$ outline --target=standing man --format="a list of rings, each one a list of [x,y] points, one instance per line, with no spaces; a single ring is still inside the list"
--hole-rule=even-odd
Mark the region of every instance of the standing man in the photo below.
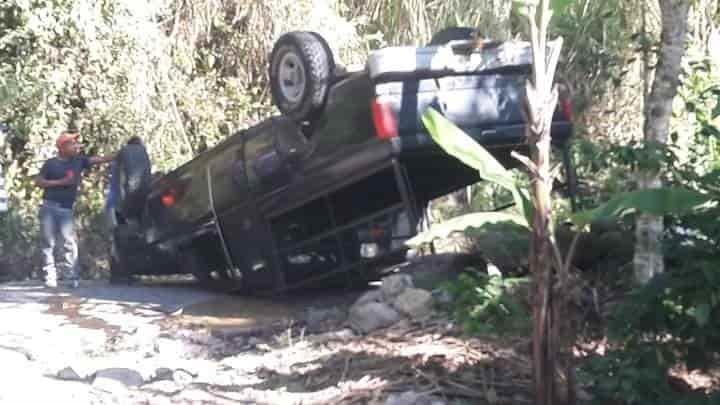
[[[99,157],[92,157],[80,156],[81,145],[77,140],[79,133],[72,131],[65,131],[55,140],[59,155],[46,161],[35,181],[36,185],[44,189],[43,202],[39,212],[40,225],[41,247],[43,259],[43,270],[45,277],[45,285],[52,288],[57,287],[58,275],[67,274],[73,287],[77,287],[79,274],[77,266],[78,250],[74,226],[73,209],[83,171],[89,169],[92,165],[111,161],[115,156]],[[56,245],[61,248],[60,273],[56,267],[54,252]]]

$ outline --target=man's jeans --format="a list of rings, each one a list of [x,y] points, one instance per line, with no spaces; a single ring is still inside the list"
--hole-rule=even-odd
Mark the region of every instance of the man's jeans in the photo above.
[[[40,209],[40,224],[41,248],[43,259],[43,267],[46,283],[56,283],[59,275],[65,274],[70,280],[76,280],[78,276],[77,265],[78,250],[74,228],[74,221],[72,209],[63,208],[57,203],[45,200]],[[60,259],[56,264],[54,253],[55,247],[59,247]],[[57,274],[59,269],[61,273]]]

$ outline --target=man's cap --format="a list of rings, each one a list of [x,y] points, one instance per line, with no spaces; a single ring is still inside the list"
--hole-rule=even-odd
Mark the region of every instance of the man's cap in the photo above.
[[[63,144],[64,144],[69,141],[73,141],[77,139],[79,135],[79,134],[71,132],[64,132],[60,134],[56,140],[56,147],[61,148]]]

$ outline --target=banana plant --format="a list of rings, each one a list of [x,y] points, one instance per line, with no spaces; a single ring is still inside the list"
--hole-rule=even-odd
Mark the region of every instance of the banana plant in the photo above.
[[[505,223],[529,230],[534,208],[527,192],[515,177],[481,145],[441,114],[432,108],[427,108],[422,117],[423,122],[434,141],[447,153],[477,171],[481,179],[499,185],[512,193],[518,212],[480,212],[460,216],[433,227],[406,242],[407,245],[416,247],[457,232],[463,232],[474,228],[478,229],[489,224]],[[632,213],[647,213],[655,215],[685,214],[702,208],[711,200],[710,196],[692,190],[681,188],[661,188],[631,191],[618,194],[605,203],[595,208],[575,213],[569,219],[579,230],[565,258],[561,256],[558,248],[554,245],[556,266],[563,269],[568,269],[572,260],[576,243],[581,231],[594,222],[615,218],[619,218]]]

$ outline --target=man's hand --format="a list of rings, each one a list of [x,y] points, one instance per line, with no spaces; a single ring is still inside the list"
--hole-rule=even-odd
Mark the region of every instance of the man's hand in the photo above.
[[[77,181],[75,177],[75,172],[71,169],[66,172],[66,176],[64,178],[59,180],[59,185],[64,186],[71,185],[75,183]]]

